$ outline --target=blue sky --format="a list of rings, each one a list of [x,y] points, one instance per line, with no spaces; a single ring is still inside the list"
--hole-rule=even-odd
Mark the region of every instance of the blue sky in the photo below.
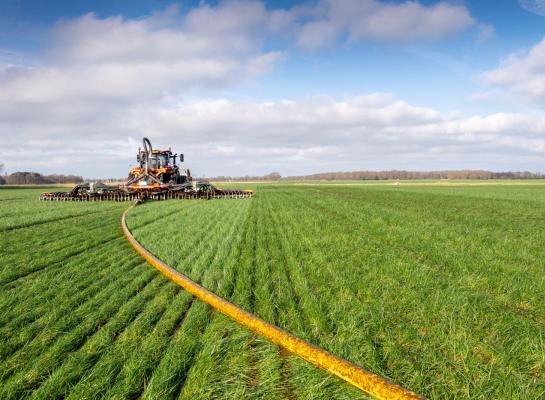
[[[346,0],[282,1],[237,0],[215,1],[26,1],[0,0],[0,135],[6,144],[0,153],[6,171],[31,170],[47,173],[75,173],[90,177],[123,176],[131,164],[135,147],[144,134],[159,146],[171,146],[186,153],[187,162],[198,175],[245,175],[278,171],[284,175],[340,170],[397,168],[415,170],[478,168],[497,170],[545,171],[545,78],[541,72],[545,70],[545,2],[540,0],[460,1],[410,1]]]

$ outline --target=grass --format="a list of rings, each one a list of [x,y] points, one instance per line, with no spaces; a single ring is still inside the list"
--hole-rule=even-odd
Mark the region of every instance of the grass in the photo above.
[[[517,185],[418,182],[410,185],[311,184],[255,185],[254,199],[149,202],[132,210],[127,223],[138,240],[155,255],[213,291],[298,336],[433,399],[539,399],[545,397],[545,246],[545,184],[538,182]],[[127,203],[41,203],[36,200],[41,189],[1,189],[0,194],[0,304],[4,311],[0,317],[0,399],[104,398],[183,399],[362,399],[362,393],[247,331],[185,293],[140,260],[121,236],[118,220]]]

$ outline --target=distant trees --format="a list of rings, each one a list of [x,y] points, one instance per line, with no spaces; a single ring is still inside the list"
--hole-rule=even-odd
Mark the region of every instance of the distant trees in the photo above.
[[[388,171],[362,171],[340,172],[330,172],[307,175],[282,177],[278,172],[274,172],[261,176],[244,176],[240,177],[224,176],[213,177],[208,179],[215,181],[238,181],[242,182],[257,181],[280,181],[315,180],[397,180],[440,179],[461,179],[478,180],[501,179],[545,179],[545,174],[535,173],[525,171],[509,172],[495,172],[483,170],[455,170],[433,171],[418,171],[390,170]]]
[[[273,172],[263,176],[263,180],[270,181],[277,181],[282,179],[282,176],[277,172]]]
[[[235,181],[242,182],[265,181],[278,181],[284,178],[277,172],[273,172],[262,176],[244,176],[240,177],[224,176],[211,177],[206,179],[214,181]]]
[[[283,179],[292,180],[404,180],[427,179],[474,179],[478,180],[497,179],[534,179],[545,178],[545,174],[533,173],[527,171],[519,172],[494,172],[482,170],[456,170],[434,171],[419,171],[392,170],[388,171],[362,171],[321,173],[301,176],[291,176]]]
[[[46,175],[44,178],[52,183],[64,184],[65,183],[80,183],[84,181],[82,177],[80,176],[72,175],[52,174],[50,175]]]
[[[17,172],[10,174],[7,178],[7,184],[44,184],[49,183],[45,178],[45,177],[38,173],[34,172]]]
[[[15,172],[2,179],[8,184],[14,185],[37,184],[51,184],[74,183],[79,183],[83,182],[83,178],[81,176],[56,174],[50,175],[43,175],[39,173],[35,172]]]

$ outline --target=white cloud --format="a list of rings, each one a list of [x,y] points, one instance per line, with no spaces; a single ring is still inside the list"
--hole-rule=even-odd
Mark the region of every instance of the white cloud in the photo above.
[[[534,13],[538,15],[545,16],[545,0],[519,0],[519,4],[525,9],[530,12]]]
[[[429,108],[414,106],[388,95],[380,93],[341,100],[328,97],[317,97],[294,101],[244,102],[216,99],[161,105],[151,108],[139,105],[90,121],[85,125],[78,120],[64,120],[61,116],[45,115],[17,123],[17,135],[4,137],[3,157],[9,169],[31,168],[49,172],[83,172],[88,176],[123,176],[131,164],[140,138],[146,134],[156,146],[171,146],[176,150],[186,153],[187,164],[198,174],[259,174],[277,170],[284,174],[293,174],[332,170],[400,168],[412,169],[471,168],[511,169],[539,169],[545,158],[545,116],[503,113],[480,116],[445,115]],[[3,120],[0,124],[0,132],[8,132],[11,126]]]
[[[545,101],[545,37],[538,44],[534,46],[528,51],[523,53],[513,54],[506,58],[498,67],[483,74],[484,81],[490,84],[505,88],[514,94],[527,101],[533,102],[541,104]]]
[[[281,55],[278,51],[262,51],[264,35],[271,29],[277,29],[279,23],[276,18],[265,10],[263,4],[255,2],[230,1],[213,8],[203,5],[182,16],[175,7],[143,19],[129,20],[119,17],[99,18],[92,14],[58,23],[51,36],[51,42],[42,65],[30,68],[13,66],[0,69],[0,101],[42,104],[50,104],[62,101],[89,102],[120,101],[132,103],[160,98],[166,95],[182,95],[195,88],[221,88],[252,76],[268,71]]]
[[[395,41],[401,41],[422,40],[431,41],[450,36],[466,29],[476,24],[475,20],[464,6],[441,2],[431,5],[423,5],[416,1],[407,1],[397,4],[372,0],[321,0],[315,8],[304,8],[299,11],[299,15],[306,18],[310,17],[310,21],[302,24],[298,36],[299,45],[312,49],[333,44],[340,37],[352,42],[368,39]],[[490,27],[485,30],[490,31]]]

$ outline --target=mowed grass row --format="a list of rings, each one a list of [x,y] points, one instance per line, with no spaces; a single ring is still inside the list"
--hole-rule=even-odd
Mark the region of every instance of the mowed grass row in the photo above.
[[[432,398],[505,398],[538,399],[545,395],[545,353],[543,337],[545,322],[545,283],[543,271],[545,226],[545,187],[522,188],[506,186],[448,188],[445,193],[434,187],[331,187],[323,185],[287,186],[261,186],[252,200],[241,254],[234,252],[222,265],[237,264],[237,281],[249,288],[242,298],[234,292],[228,298],[268,320],[316,344]],[[202,358],[206,353],[209,365],[227,358],[238,367],[224,371],[220,368],[202,369],[201,382],[217,382],[216,387],[225,387],[224,382],[232,382],[230,389],[219,393],[243,393],[249,396],[308,398],[357,398],[361,395],[302,361],[286,355],[247,332],[217,328],[214,341],[223,345],[204,346]],[[191,273],[176,257],[186,257],[190,254],[160,247],[157,240],[159,233],[151,229],[139,233],[138,238],[148,249],[183,272]],[[206,215],[215,208],[213,203],[194,208],[191,212]],[[192,237],[194,227],[188,226],[174,233],[181,238]],[[150,214],[141,207],[130,217],[136,220]],[[161,205],[150,204],[159,219],[163,212]]]

